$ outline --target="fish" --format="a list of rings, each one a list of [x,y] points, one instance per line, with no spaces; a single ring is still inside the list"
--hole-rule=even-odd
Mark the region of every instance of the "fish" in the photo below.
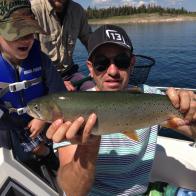
[[[57,119],[61,118],[65,121],[73,121],[82,115],[86,119],[94,112],[97,116],[97,121],[92,131],[92,134],[97,135],[102,135],[116,133],[123,133],[131,139],[138,141],[139,139],[135,131],[135,130],[144,128],[159,124],[171,118],[170,125],[175,128],[175,121],[172,125],[172,119],[176,117],[183,118],[183,114],[178,111],[172,104],[166,95],[139,93],[132,93],[128,91],[105,92],[103,91],[85,91],[83,92],[62,92],[45,96],[32,100],[28,105],[27,113],[31,116],[35,118],[49,122],[53,122]]]

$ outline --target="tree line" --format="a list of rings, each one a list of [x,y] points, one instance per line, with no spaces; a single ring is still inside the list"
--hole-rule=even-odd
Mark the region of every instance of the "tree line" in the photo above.
[[[115,7],[103,8],[97,9],[95,6],[94,8],[88,7],[87,10],[87,14],[89,19],[106,18],[116,16],[124,16],[129,15],[147,13],[145,14],[159,13],[160,15],[167,14],[179,15],[184,14],[191,14],[191,12],[189,12],[183,8],[183,7],[179,9],[173,8],[164,8],[160,6],[152,5],[143,5],[139,7],[129,6],[125,6]]]

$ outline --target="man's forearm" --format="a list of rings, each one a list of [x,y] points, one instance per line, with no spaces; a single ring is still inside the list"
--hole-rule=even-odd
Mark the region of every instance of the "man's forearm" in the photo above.
[[[93,145],[78,145],[75,155],[72,161],[69,163],[61,167],[60,168],[58,172],[58,182],[59,184],[65,192],[67,196],[76,196],[74,195],[81,196],[86,196],[90,190],[94,181],[95,172],[97,156],[99,149],[100,139],[101,138],[97,139]]]

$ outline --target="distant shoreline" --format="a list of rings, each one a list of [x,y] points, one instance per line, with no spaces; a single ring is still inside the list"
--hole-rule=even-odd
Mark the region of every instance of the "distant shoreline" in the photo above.
[[[118,16],[110,18],[102,19],[91,19],[89,20],[89,24],[95,25],[108,24],[126,24],[148,23],[152,23],[175,22],[192,21],[196,21],[196,17],[194,14],[193,16],[189,15],[169,15],[149,14],[136,14],[138,15],[122,16]]]

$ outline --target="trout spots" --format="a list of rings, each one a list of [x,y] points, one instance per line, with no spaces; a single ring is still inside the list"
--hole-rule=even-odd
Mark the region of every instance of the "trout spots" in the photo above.
[[[95,106],[95,110],[96,112],[99,108],[99,106]]]
[[[114,112],[117,112],[117,108],[115,107],[112,108]]]
[[[87,92],[67,93],[61,93],[56,95],[52,95],[40,99],[36,99],[33,103],[41,104],[40,115],[49,121],[51,121],[57,118],[63,118],[71,121],[81,115],[82,115],[86,118],[93,112],[97,115],[98,119],[97,133],[102,134],[115,133],[123,129],[134,130],[160,123],[168,119],[168,116],[174,115],[178,115],[178,111],[171,105],[166,96],[158,95],[154,95],[142,94],[138,95],[124,92],[91,92],[85,91]]]
[[[160,114],[161,113],[165,112],[163,110],[159,110]]]
[[[56,108],[53,110],[51,110],[52,117],[52,121],[55,121],[56,119],[63,118],[63,114]]]
[[[112,103],[111,107],[109,109],[115,112],[117,112],[117,108],[115,103]]]
[[[116,123],[117,126],[120,126],[120,123]]]

